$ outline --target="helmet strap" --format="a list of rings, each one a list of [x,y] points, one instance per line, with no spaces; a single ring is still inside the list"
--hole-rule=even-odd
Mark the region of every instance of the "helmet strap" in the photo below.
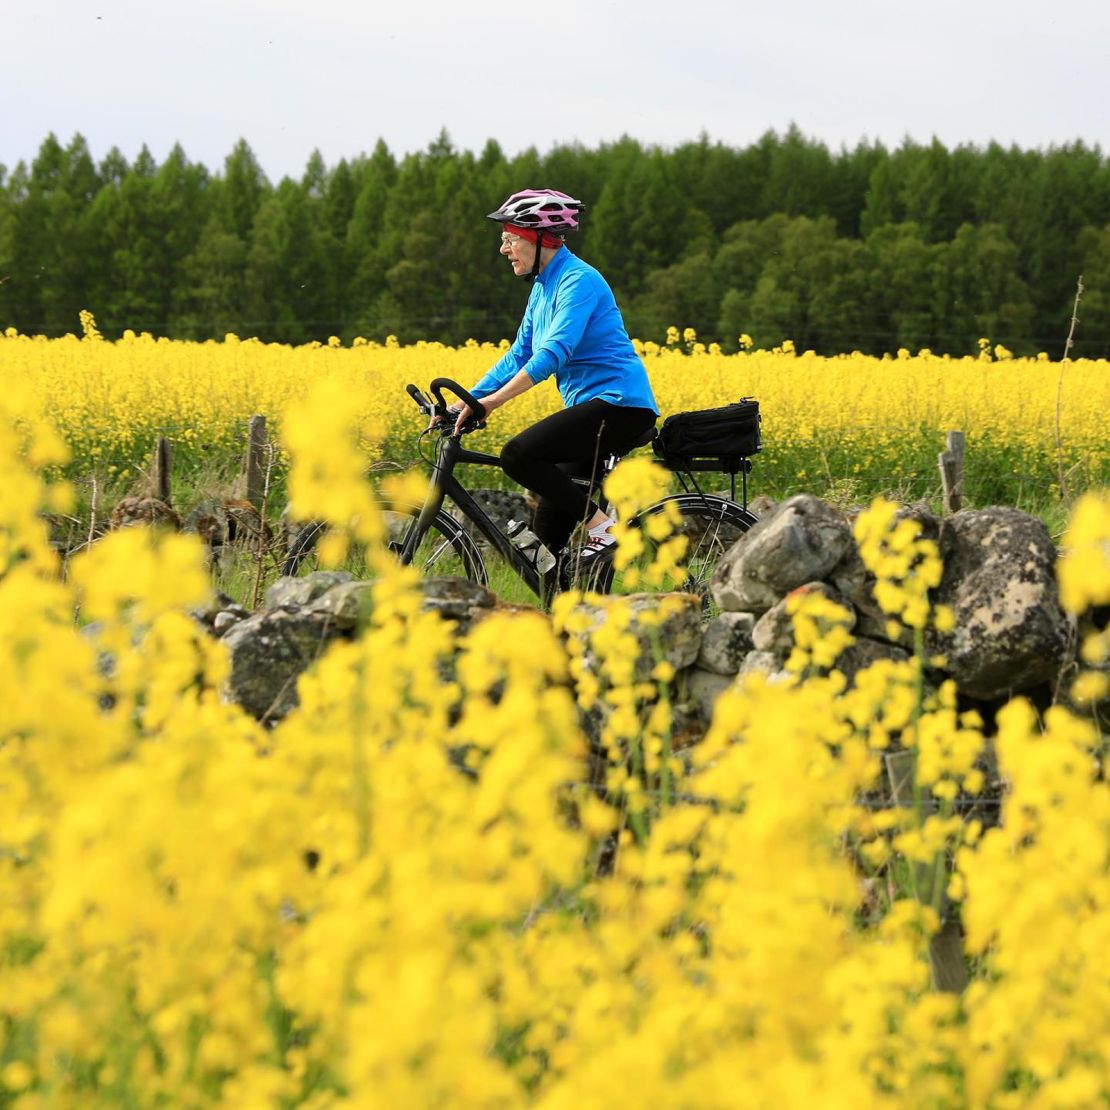
[[[530,283],[534,282],[540,271],[543,234],[538,231],[535,246],[536,247],[534,262],[530,273],[527,278]]]

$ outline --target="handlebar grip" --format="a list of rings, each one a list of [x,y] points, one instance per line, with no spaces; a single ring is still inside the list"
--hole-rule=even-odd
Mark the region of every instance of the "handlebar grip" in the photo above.
[[[475,419],[479,421],[483,420],[487,414],[484,407],[470,392],[453,380],[445,378],[438,378],[430,383],[430,389],[439,404],[445,407],[445,403],[442,394],[442,389],[447,389],[466,404],[475,415]]]
[[[418,405],[422,410],[431,411],[431,402],[415,385],[410,383],[406,387],[406,391]]]

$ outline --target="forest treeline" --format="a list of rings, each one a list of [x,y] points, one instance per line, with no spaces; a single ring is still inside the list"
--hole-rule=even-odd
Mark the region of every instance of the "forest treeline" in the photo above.
[[[444,132],[423,151],[396,157],[380,140],[370,154],[330,166],[315,152],[300,179],[270,183],[246,141],[239,141],[217,172],[190,160],[178,145],[160,166],[145,147],[131,164],[115,148],[98,164],[79,134],[66,145],[50,134],[30,165],[0,166],[0,326],[53,336],[78,330],[78,312],[90,308],[106,337],[130,329],[181,338],[219,338],[228,332],[293,343],[328,338],[495,339],[514,334],[528,289],[497,255],[497,229],[483,218],[512,190],[539,185],[563,189],[589,204],[572,249],[600,268],[615,289],[631,334],[660,341],[671,324],[732,349],[743,332],[765,347],[791,337],[799,350],[885,352],[902,347],[960,354],[974,352],[982,335],[1019,353],[1062,353],[1079,274],[1085,278],[1075,354],[1110,356],[1110,162],[1098,148],[1076,143],[1040,150],[905,143],[893,150],[872,142],[835,152],[792,129],[740,149],[700,139],[665,151],[627,138],[592,150],[575,145],[508,156],[491,140],[479,154],[457,150]]]

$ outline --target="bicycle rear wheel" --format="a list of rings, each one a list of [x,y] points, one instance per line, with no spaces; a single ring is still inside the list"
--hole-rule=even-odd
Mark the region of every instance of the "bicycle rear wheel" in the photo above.
[[[644,551],[626,568],[616,569],[612,554],[607,553],[592,571],[588,588],[600,593],[623,594],[661,589],[647,583],[646,571],[655,562],[660,546],[646,526],[649,520],[662,514],[671,506],[678,511],[679,522],[671,534],[686,537],[686,550],[679,562],[685,573],[680,581],[662,588],[692,593],[701,598],[703,610],[709,611],[712,606],[710,587],[713,574],[719,560],[758,520],[754,515],[734,502],[718,496],[690,494],[675,494],[662,499],[629,522],[641,531]]]
[[[461,577],[481,585],[488,584],[488,575],[483,557],[476,543],[457,520],[442,509],[436,513],[411,562],[423,576],[442,576]],[[303,527],[292,543],[282,568],[284,575],[301,575],[320,569],[317,554],[318,545],[326,530],[320,522],[314,522]],[[390,550],[399,555],[411,528],[415,527],[421,506],[410,503],[386,502],[382,509],[387,528],[387,540]],[[349,571],[357,578],[367,578],[372,574],[362,550],[352,548],[341,568]]]

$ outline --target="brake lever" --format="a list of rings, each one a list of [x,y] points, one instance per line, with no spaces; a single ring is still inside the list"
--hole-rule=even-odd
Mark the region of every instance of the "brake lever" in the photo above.
[[[460,435],[482,430],[488,425],[485,420],[479,420],[472,418],[464,422],[460,430]]]

